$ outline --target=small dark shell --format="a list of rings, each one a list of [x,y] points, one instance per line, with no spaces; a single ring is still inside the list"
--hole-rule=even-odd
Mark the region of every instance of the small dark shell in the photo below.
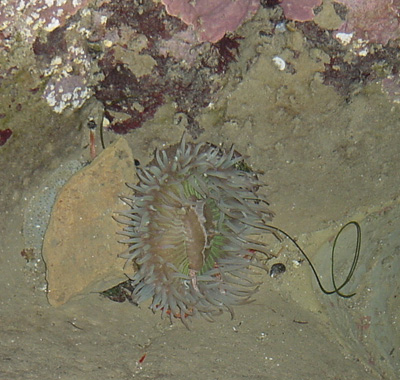
[[[245,303],[257,289],[258,283],[254,282],[251,267],[255,262],[255,252],[262,252],[268,256],[262,244],[250,237],[268,229],[264,222],[273,216],[265,203],[256,195],[256,191],[261,185],[254,173],[237,169],[243,159],[232,149],[227,153],[219,148],[206,144],[186,144],[184,138],[170,158],[165,151],[157,151],[153,165],[137,171],[140,181],[139,185],[129,185],[136,194],[128,199],[131,210],[123,214],[127,219],[123,234],[129,237],[124,242],[130,245],[128,261],[134,260],[139,269],[132,279],[134,288],[133,300],[138,303],[152,297],[151,310],[160,310],[163,316],[180,318],[185,324],[187,318],[200,314],[210,321],[225,309],[233,313],[231,306]]]
[[[284,264],[280,263],[275,263],[277,264],[273,264],[270,271],[270,276],[272,277],[276,277],[285,272],[286,270],[286,268]]]

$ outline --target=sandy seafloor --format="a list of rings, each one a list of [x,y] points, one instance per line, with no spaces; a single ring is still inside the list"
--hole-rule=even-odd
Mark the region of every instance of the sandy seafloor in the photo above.
[[[238,61],[231,66],[231,77],[216,103],[199,117],[202,132],[198,140],[229,146],[234,143],[238,151],[247,156],[249,165],[263,173],[259,178],[268,185],[260,190],[276,214],[273,223],[297,238],[322,273],[324,282],[329,287],[329,248],[324,255],[316,255],[326,241],[331,241],[343,223],[354,219],[361,223],[363,235],[360,263],[350,290],[358,291],[350,301],[323,295],[313,282],[311,271],[305,263],[297,266],[291,261],[300,259],[299,254],[283,245],[279,260],[287,264],[287,271],[277,279],[262,274],[263,283],[251,304],[236,307],[233,321],[227,313],[210,323],[200,319],[194,320],[190,332],[180,323],[171,324],[143,306],[113,302],[94,293],[56,308],[48,304],[43,286],[44,272],[30,268],[20,253],[25,248],[22,232],[24,213],[30,197],[44,182],[49,173],[69,160],[88,156],[87,142],[88,130],[79,126],[85,110],[62,118],[49,110],[44,103],[27,104],[11,121],[15,136],[0,149],[1,176],[0,225],[0,379],[82,380],[101,379],[274,379],[296,380],[395,379],[399,377],[399,245],[400,133],[399,104],[392,103],[381,91],[379,83],[370,83],[346,99],[322,82],[319,75],[320,63],[316,63],[305,46],[295,63],[296,74],[281,72],[272,64],[272,58],[284,50],[283,42],[264,43],[250,32],[252,26],[246,25],[242,33],[251,36],[242,43]],[[143,163],[150,160],[155,148],[179,142],[184,127],[175,125],[172,107],[166,105],[144,126],[126,136],[135,156]],[[354,235],[344,236],[343,253],[339,255],[338,276],[345,276],[351,259]],[[116,136],[106,131],[106,142],[114,141]],[[222,111],[217,124],[214,110]],[[270,249],[281,251],[279,245]]]

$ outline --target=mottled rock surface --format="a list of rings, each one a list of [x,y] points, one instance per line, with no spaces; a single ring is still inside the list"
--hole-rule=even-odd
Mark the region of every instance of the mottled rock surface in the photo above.
[[[119,139],[99,155],[91,164],[74,175],[62,189],[54,205],[49,226],[46,233],[43,248],[43,257],[47,266],[46,277],[48,284],[48,299],[51,305],[58,306],[63,304],[76,295],[105,290],[127,279],[124,273],[124,259],[119,258],[118,254],[124,250],[124,246],[118,242],[117,232],[122,228],[111,218],[114,213],[126,208],[118,197],[127,193],[126,182],[135,182],[134,162],[130,148],[124,139]]]

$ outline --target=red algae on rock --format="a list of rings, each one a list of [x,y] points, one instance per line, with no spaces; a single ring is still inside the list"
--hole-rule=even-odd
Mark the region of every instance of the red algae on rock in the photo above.
[[[198,0],[194,2],[189,0],[163,0],[162,2],[165,6],[168,14],[178,17],[186,24],[191,26],[196,31],[200,42],[206,41],[215,43],[222,39],[227,32],[233,32],[245,21],[255,14],[260,6],[259,0]]]
[[[109,42],[98,62],[102,78],[94,88],[95,97],[104,105],[105,115],[109,122],[109,129],[117,133],[124,134],[133,129],[139,128],[148,120],[152,118],[160,107],[167,102],[174,102],[176,113],[184,114],[193,131],[198,129],[196,117],[200,110],[214,102],[223,83],[222,78],[231,62],[235,61],[238,52],[240,37],[233,35],[225,36],[216,44],[200,43],[193,30],[177,18],[166,14],[164,6],[149,1],[140,5],[127,0],[119,0],[101,5],[100,12],[107,16],[106,27],[103,38]]]
[[[7,128],[8,129],[0,130],[0,146],[4,145],[10,137],[11,137],[12,133],[11,129]]]
[[[349,11],[345,22],[338,31],[344,33],[353,33],[355,37],[373,43],[379,43],[386,45],[390,40],[394,40],[400,37],[400,0],[333,0],[337,3],[345,5]]]
[[[313,20],[315,16],[314,12],[314,8],[319,6],[322,4],[322,0],[282,0],[280,5],[283,9],[286,18],[290,20],[299,21],[304,22]]]

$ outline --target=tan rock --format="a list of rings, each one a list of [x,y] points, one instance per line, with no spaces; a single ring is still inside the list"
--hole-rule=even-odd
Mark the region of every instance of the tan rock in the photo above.
[[[125,260],[117,256],[127,248],[122,244],[117,242],[121,238],[117,233],[122,227],[112,217],[115,212],[124,210],[128,207],[121,202],[119,196],[129,194],[129,190],[124,183],[136,183],[134,162],[131,151],[126,141],[121,138],[102,152],[90,165],[77,172],[61,190],[55,202],[43,246],[43,256],[47,270],[46,277],[48,284],[48,300],[51,305],[58,306],[68,301],[71,297],[106,290],[126,280],[124,268]]]

